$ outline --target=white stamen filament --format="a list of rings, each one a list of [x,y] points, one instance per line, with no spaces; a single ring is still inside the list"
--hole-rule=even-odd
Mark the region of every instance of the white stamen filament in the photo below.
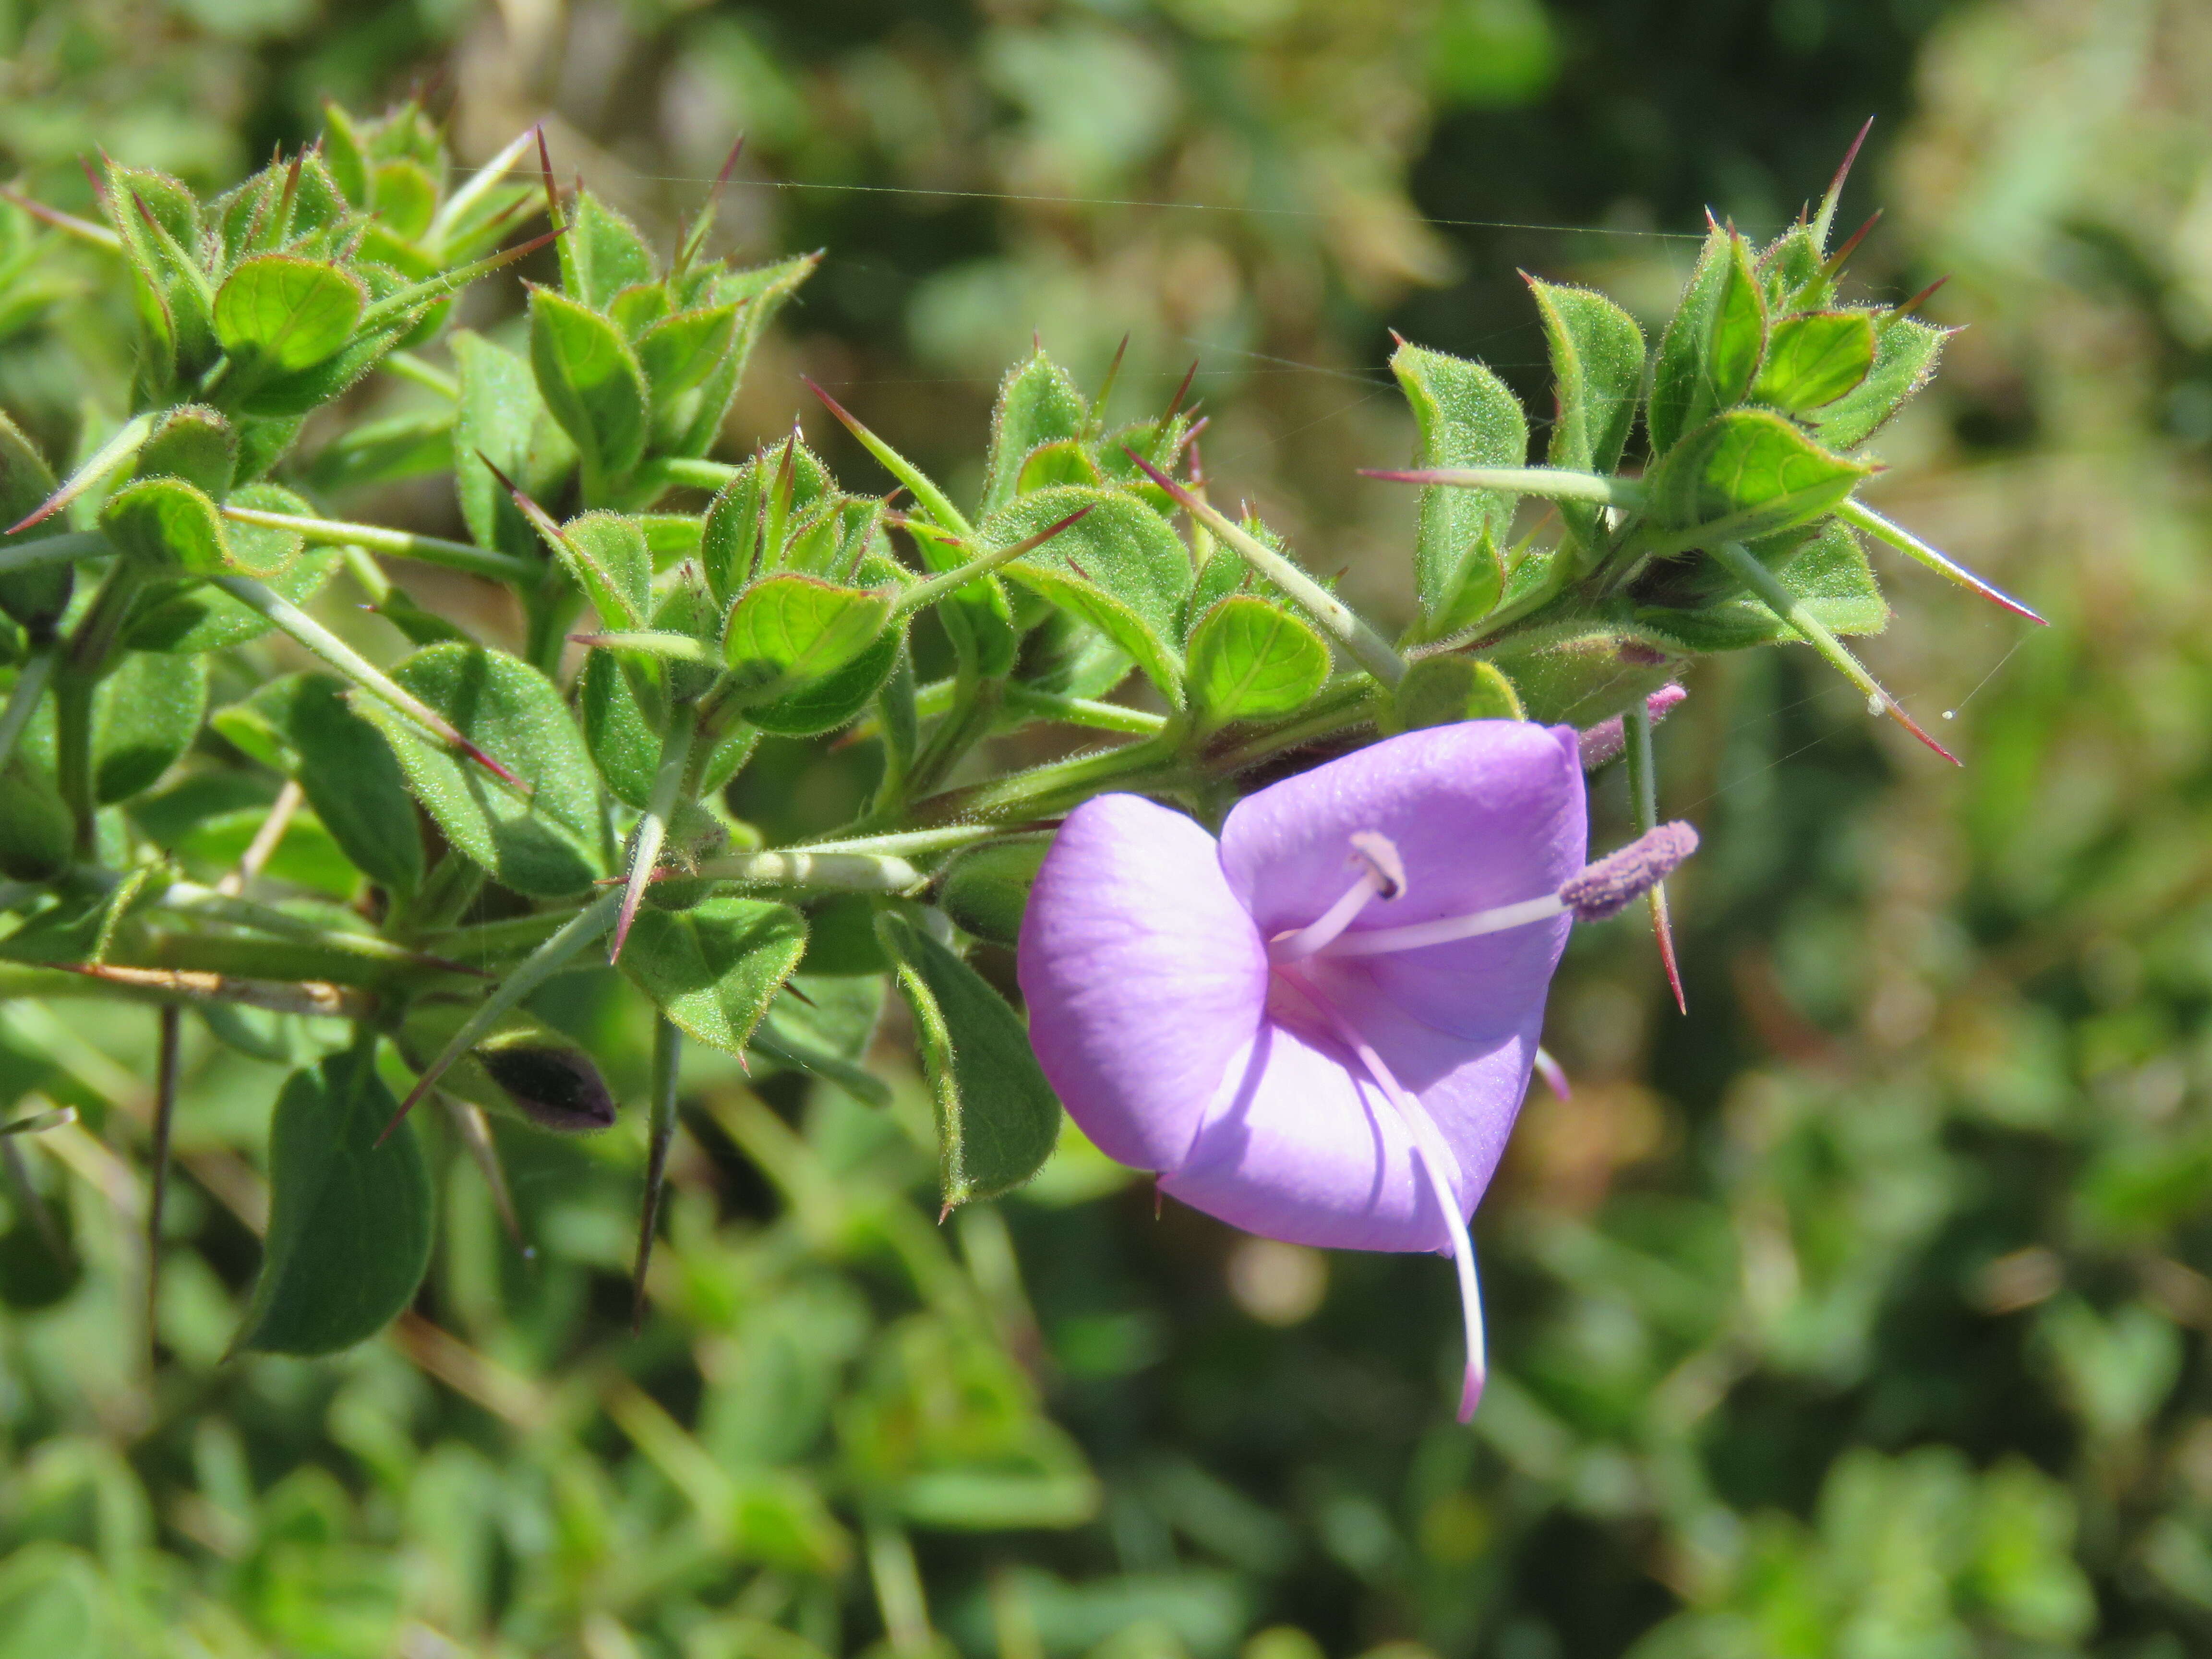
[[[1389,928],[1371,929],[1335,939],[1328,944],[1326,953],[1331,957],[1364,956],[1394,953],[1501,932],[1557,916],[1567,908],[1556,893],[1469,915]]]
[[[1362,873],[1340,898],[1316,921],[1297,932],[1280,935],[1268,945],[1271,963],[1287,965],[1316,954],[1337,939],[1373,898],[1395,899],[1406,890],[1403,866],[1395,845],[1377,832],[1361,831],[1352,836],[1352,861],[1362,866]]]
[[[1340,1011],[1304,976],[1285,970],[1279,976],[1310,1003],[1352,1052],[1392,1104],[1413,1139],[1416,1157],[1445,1221],[1462,1296],[1467,1358],[1458,1421],[1471,1422],[1486,1380],[1486,1354],[1479,1281],[1471,1239],[1451,1179],[1458,1163],[1425,1109],[1396,1079],[1387,1065]]]

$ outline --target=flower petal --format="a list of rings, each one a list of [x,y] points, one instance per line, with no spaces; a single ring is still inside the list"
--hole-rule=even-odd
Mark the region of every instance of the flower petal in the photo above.
[[[1179,1200],[1261,1237],[1320,1247],[1396,1251],[1446,1251],[1450,1237],[1417,1164],[1412,1137],[1386,1096],[1336,1040],[1308,1018],[1274,1018],[1231,1066],[1185,1164],[1161,1179],[1161,1188]],[[1468,1043],[1398,1012],[1371,990],[1341,997],[1332,986],[1329,994],[1399,1080],[1430,1112],[1458,1162],[1450,1183],[1470,1215],[1492,1175],[1527,1086],[1540,1023],[1540,1003],[1519,1030],[1489,1044]],[[1279,993],[1278,1010],[1292,1005]]]
[[[1403,734],[1276,784],[1242,801],[1226,818],[1220,858],[1231,890],[1250,911],[1264,939],[1312,922],[1346,890],[1356,873],[1346,860],[1354,833],[1376,830],[1395,844],[1408,880],[1401,897],[1371,902],[1348,933],[1466,915],[1549,894],[1584,864],[1587,845],[1584,789],[1576,732],[1511,721],[1471,721]],[[1489,1043],[1521,1030],[1540,1008],[1571,925],[1564,917],[1504,932],[1364,960],[1374,984],[1406,1012],[1445,1032]]]
[[[1130,794],[1107,794],[1084,804],[1066,818],[1042,865],[1026,908],[1017,971],[1029,1010],[1031,1042],[1044,1071],[1072,1115],[1100,1148],[1124,1164],[1171,1170],[1182,1163],[1231,1059],[1251,1041],[1261,1021],[1268,978],[1264,944],[1223,878],[1213,839],[1191,819]]]

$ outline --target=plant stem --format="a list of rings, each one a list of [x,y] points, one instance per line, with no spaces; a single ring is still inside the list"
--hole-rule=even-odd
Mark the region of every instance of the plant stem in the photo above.
[[[545,573],[544,565],[470,544],[364,524],[282,514],[226,505],[223,515],[235,522],[296,534],[312,546],[356,546],[380,555],[410,558],[526,587],[535,586]]]
[[[58,648],[50,645],[32,653],[21,667],[4,708],[0,709],[0,771],[4,771],[23,731],[27,726],[52,676],[58,656]]]
[[[1645,700],[1638,697],[1624,715],[1626,756],[1633,821],[1640,836],[1657,827],[1656,762],[1652,742],[1652,722]],[[1672,930],[1664,880],[1653,883],[1647,896],[1662,964],[1680,1012],[1686,1015],[1686,1005]]]
[[[677,1090],[682,1035],[665,1013],[655,1013],[648,1124],[648,1152],[640,1219],[633,1282],[632,1334],[641,1333],[646,1307],[647,1271],[658,1225],[668,1153],[677,1124]]]

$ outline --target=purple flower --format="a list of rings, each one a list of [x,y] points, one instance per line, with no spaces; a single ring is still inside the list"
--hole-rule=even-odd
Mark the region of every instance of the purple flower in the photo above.
[[[1579,738],[1572,728],[1482,720],[1407,733],[1260,791],[1231,811],[1218,842],[1188,817],[1130,794],[1097,797],[1071,813],[1041,869],[1023,927],[1018,966],[1038,1059],[1077,1123],[1112,1158],[1158,1173],[1162,1189],[1252,1233],[1305,1245],[1453,1255],[1465,1304],[1468,1359],[1460,1416],[1471,1416],[1485,1375],[1479,1293],[1466,1223],[1494,1171],[1531,1073],[1547,988],[1579,902],[1603,915],[1665,873],[1696,842],[1686,826],[1668,826],[1584,873],[1587,830]]]

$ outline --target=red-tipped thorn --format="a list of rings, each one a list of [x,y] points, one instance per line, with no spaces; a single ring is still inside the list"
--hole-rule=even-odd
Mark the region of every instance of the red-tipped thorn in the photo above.
[[[1892,320],[1905,318],[1916,311],[1949,280],[1948,274],[1939,277],[1893,310],[1890,315]]]
[[[1939,743],[1911,718],[1895,700],[1885,693],[1883,700],[1886,711],[1916,738],[1934,752],[1955,766],[1963,767],[1963,763],[1958,757]]]
[[[1821,269],[1825,276],[1832,276],[1840,271],[1850,258],[1883,216],[1883,210],[1878,208],[1861,227],[1824,261]]]
[[[81,168],[87,178],[96,200],[105,205],[108,198],[106,182],[94,168],[88,158],[80,155],[77,158]]]
[[[1663,969],[1680,1014],[1686,1016],[1686,1003],[1671,924],[1671,920],[1663,883],[1654,884],[1649,894],[1655,934]]]
[[[954,1206],[949,1202],[943,1202],[941,1206],[937,1223],[941,1228],[949,1218],[953,1211]]]
[[[50,206],[12,188],[0,186],[0,197],[50,226],[76,234],[98,239],[108,239],[112,234],[105,228]]]
[[[418,1102],[432,1085],[434,1079],[426,1076],[416,1082],[378,1136],[374,1146],[380,1147],[397,1129]]]
[[[727,185],[743,153],[746,141],[745,135],[741,132],[733,144],[708,193],[710,202]]]
[[[1858,155],[1877,118],[1870,114],[1851,143],[1833,178],[1826,195],[1830,200],[1838,198]]]
[[[1094,413],[1103,421],[1104,406],[1115,388],[1131,338],[1130,333],[1125,331],[1119,343],[1093,404]]]
[[[1194,491],[1202,492],[1206,485],[1201,450],[1198,440],[1198,432],[1194,429],[1191,435],[1188,446],[1189,465],[1189,486]]]
[[[541,174],[546,197],[549,218],[555,226],[560,226],[562,220],[558,194],[550,159],[550,151],[542,121],[533,128],[541,164]]]
[[[863,425],[818,383],[808,375],[801,374],[801,380],[837,420],[857,436],[864,430]]]
[[[1161,425],[1164,426],[1171,422],[1181,410],[1199,368],[1199,360],[1194,359],[1178,387],[1166,413],[1162,418]]]

